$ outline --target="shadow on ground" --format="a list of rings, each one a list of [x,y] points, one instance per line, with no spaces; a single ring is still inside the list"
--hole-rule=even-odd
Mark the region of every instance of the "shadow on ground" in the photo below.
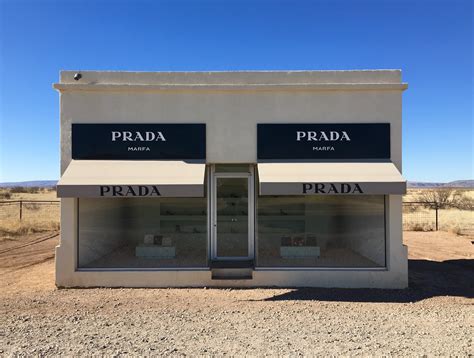
[[[364,302],[382,302],[405,303],[421,301],[428,298],[440,296],[453,296],[470,298],[474,298],[474,260],[465,260],[451,260],[440,262],[424,260],[409,260],[409,288],[396,290],[374,289],[348,289],[308,288],[296,289],[290,292],[263,299],[263,301],[308,300],[331,301]]]

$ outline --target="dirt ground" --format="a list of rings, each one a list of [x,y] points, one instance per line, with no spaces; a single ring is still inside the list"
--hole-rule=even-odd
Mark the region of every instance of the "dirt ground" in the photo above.
[[[404,290],[338,289],[56,289],[54,285],[54,247],[60,238],[53,232],[0,241],[0,356],[24,355],[57,356],[100,355],[113,356],[202,355],[206,356],[321,355],[411,355],[443,355],[474,356],[474,246],[469,238],[443,232],[434,233],[406,232],[404,239],[409,248],[410,289]]]

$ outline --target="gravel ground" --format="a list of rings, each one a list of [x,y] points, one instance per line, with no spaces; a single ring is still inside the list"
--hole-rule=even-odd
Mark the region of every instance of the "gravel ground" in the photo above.
[[[26,267],[24,262],[16,270],[9,262],[8,255],[0,250],[0,341],[0,355],[80,356],[85,355],[127,356],[176,355],[249,355],[253,356],[274,355],[292,356],[299,355],[394,355],[398,356],[431,355],[474,356],[473,255],[470,241],[449,234],[426,236],[409,233],[405,240],[418,250],[410,262],[410,290],[288,289],[55,289],[52,276],[54,272],[53,260],[42,261]],[[418,256],[424,241],[434,243],[447,252],[435,261],[426,260],[430,252],[422,252],[423,257]],[[447,248],[454,245],[456,249],[451,257]],[[51,238],[51,248],[56,244],[58,238]],[[41,250],[46,248],[43,240]]]

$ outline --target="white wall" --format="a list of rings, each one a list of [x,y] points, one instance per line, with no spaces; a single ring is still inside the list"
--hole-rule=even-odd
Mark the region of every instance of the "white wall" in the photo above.
[[[401,93],[397,91],[388,91],[302,92],[249,92],[211,93],[207,92],[183,93],[156,92],[152,93],[113,93],[75,92],[62,94],[63,108],[63,118],[61,136],[62,144],[62,171],[66,168],[70,158],[70,133],[71,123],[88,123],[92,122],[111,123],[188,123],[194,122],[206,123],[207,163],[255,163],[257,151],[256,123],[363,123],[386,122],[391,123],[392,141],[392,161],[401,169],[400,140],[400,105]]]
[[[219,73],[200,76],[192,81],[188,78],[174,78],[177,83],[202,81],[201,86],[185,84],[175,88],[169,84],[159,86],[152,84],[133,85],[134,76],[112,78],[114,73],[92,72],[81,72],[84,77],[79,82],[71,81],[74,72],[66,72],[62,76],[67,83],[57,85],[61,90],[61,172],[65,170],[71,158],[70,136],[71,123],[207,123],[207,163],[256,163],[256,123],[364,123],[385,122],[391,124],[392,160],[401,171],[401,95],[400,72],[396,71],[331,71],[325,72],[305,71],[297,73],[297,79],[288,78],[288,73],[268,72],[253,74],[254,82],[263,82],[258,85],[236,85],[252,77],[249,73],[234,73],[225,77]],[[151,73],[149,82],[170,81],[168,77],[156,79]],[[306,87],[284,81],[308,82]],[[328,83],[340,86],[341,90],[328,87]],[[144,82],[147,75],[140,75],[138,80]],[[224,82],[227,86],[209,85]],[[358,79],[363,85],[353,84]],[[82,85],[83,80],[92,83]]]

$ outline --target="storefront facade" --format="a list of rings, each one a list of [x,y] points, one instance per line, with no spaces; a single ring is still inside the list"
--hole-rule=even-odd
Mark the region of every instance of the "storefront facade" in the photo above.
[[[58,195],[61,199],[61,240],[56,252],[56,285],[63,287],[109,286],[114,287],[253,287],[270,286],[365,287],[402,288],[407,286],[407,252],[402,243],[402,196],[406,190],[406,183],[401,174],[401,98],[406,87],[398,70],[373,71],[323,71],[158,73],[63,71],[59,83],[54,85],[61,97],[61,178],[58,184]]]

